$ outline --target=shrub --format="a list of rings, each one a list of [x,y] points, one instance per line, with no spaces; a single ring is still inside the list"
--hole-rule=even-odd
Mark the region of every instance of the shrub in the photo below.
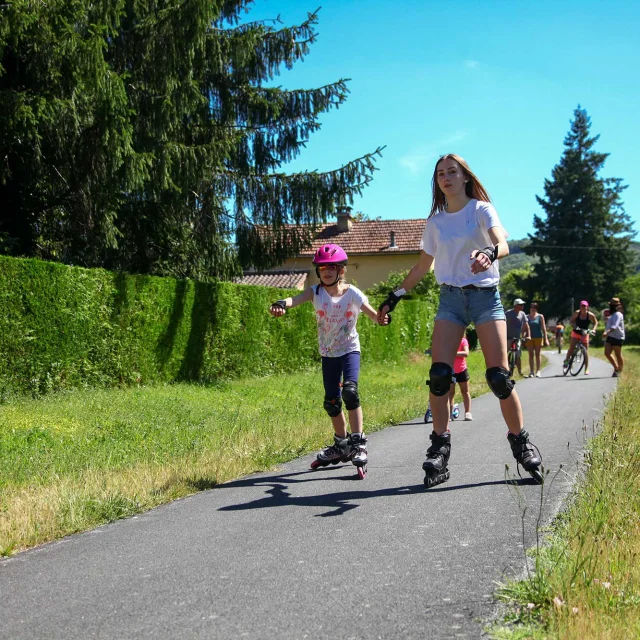
[[[30,259],[0,258],[0,398],[15,393],[38,395],[60,389],[89,386],[181,381],[208,383],[222,379],[302,370],[319,361],[313,306],[308,304],[290,311],[283,318],[275,319],[268,314],[269,303],[291,293],[277,289],[227,283],[211,283],[115,273],[100,269],[86,269]],[[359,324],[364,359],[373,360],[395,359],[409,350],[426,348],[431,335],[434,305],[421,300],[407,300],[397,307],[391,327],[379,328],[363,316]]]

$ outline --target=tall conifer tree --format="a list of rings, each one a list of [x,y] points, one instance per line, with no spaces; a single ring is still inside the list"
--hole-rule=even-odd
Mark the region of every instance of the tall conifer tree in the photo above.
[[[287,90],[270,86],[275,76],[302,60],[315,40],[316,12],[299,26],[285,27],[277,21],[241,22],[252,0],[16,0],[0,6],[0,252],[55,259],[70,263],[150,273],[198,277],[230,277],[243,263],[265,268],[277,264],[309,240],[308,231],[288,225],[318,224],[340,203],[348,203],[371,179],[378,150],[330,172],[284,173],[281,167],[299,154],[311,134],[319,128],[318,116],[340,105],[348,95],[347,82],[342,79],[320,88]]]
[[[603,178],[598,176],[609,154],[596,152],[595,145],[600,136],[590,137],[591,123],[586,111],[578,106],[564,143],[565,149],[560,161],[552,170],[552,179],[544,182],[545,197],[536,197],[546,217],[534,216],[535,233],[530,235],[531,243],[525,249],[526,254],[539,256],[540,262],[534,266],[534,275],[523,284],[531,291],[543,293],[546,314],[565,317],[572,312],[571,301],[576,306],[581,299],[586,299],[593,305],[603,304],[615,292],[632,267],[633,263],[629,244],[635,234],[629,217],[625,212],[620,193],[626,188],[620,178]]]

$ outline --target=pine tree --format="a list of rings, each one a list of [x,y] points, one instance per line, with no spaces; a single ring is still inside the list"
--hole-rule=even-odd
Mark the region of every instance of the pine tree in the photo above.
[[[304,59],[316,38],[317,12],[300,25],[287,27],[277,21],[241,22],[252,0],[14,0],[0,8],[0,252],[138,272],[197,277],[231,277],[243,263],[265,268],[279,263],[309,241],[309,229],[295,225],[318,225],[340,204],[349,203],[371,179],[379,149],[330,172],[285,173],[281,168],[300,153],[311,134],[319,128],[318,116],[343,104],[349,92],[344,78],[321,88],[288,90],[270,85],[281,71]]]
[[[601,305],[615,292],[628,273],[633,263],[630,250],[631,239],[635,236],[629,216],[625,212],[621,194],[626,187],[619,178],[600,178],[599,174],[609,154],[597,152],[594,148],[600,136],[590,137],[591,123],[586,111],[578,106],[564,143],[565,149],[560,161],[552,170],[552,179],[544,182],[545,198],[537,197],[538,202],[546,214],[545,218],[534,215],[535,234],[529,236],[532,243],[524,249],[527,254],[538,256],[540,261],[534,267],[534,275],[524,283],[531,295],[535,292],[543,292],[545,313],[549,316],[565,317],[574,311],[581,299],[587,299],[592,306]]]

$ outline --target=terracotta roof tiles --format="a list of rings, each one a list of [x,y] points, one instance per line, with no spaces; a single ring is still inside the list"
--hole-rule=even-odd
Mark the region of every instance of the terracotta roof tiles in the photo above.
[[[288,270],[286,271],[254,272],[245,272],[242,278],[235,279],[234,282],[241,284],[255,285],[278,288],[290,288],[303,289],[309,272],[308,270]]]
[[[314,240],[311,248],[303,250],[300,255],[306,256],[313,255],[322,244],[329,243],[339,244],[349,254],[378,254],[414,252],[419,252],[422,248],[422,237],[426,223],[426,219],[408,219],[404,220],[387,220],[353,221],[351,230],[339,232],[337,223],[323,224]],[[392,231],[395,242],[395,247],[391,247]]]

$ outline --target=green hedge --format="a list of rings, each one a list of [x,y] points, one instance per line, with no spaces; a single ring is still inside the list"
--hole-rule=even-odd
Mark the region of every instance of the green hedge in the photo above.
[[[307,368],[319,360],[313,307],[307,303],[277,320],[268,314],[268,303],[285,295],[282,290],[226,283],[204,283],[188,280],[119,274],[99,269],[85,269],[29,259],[0,258],[0,395],[31,393],[35,395],[65,388],[174,381],[208,382],[248,375],[264,375]],[[410,350],[425,348],[429,343],[435,309],[426,302],[414,300],[398,305],[391,327],[379,328],[363,316],[358,323],[364,358],[373,360],[392,359]]]

